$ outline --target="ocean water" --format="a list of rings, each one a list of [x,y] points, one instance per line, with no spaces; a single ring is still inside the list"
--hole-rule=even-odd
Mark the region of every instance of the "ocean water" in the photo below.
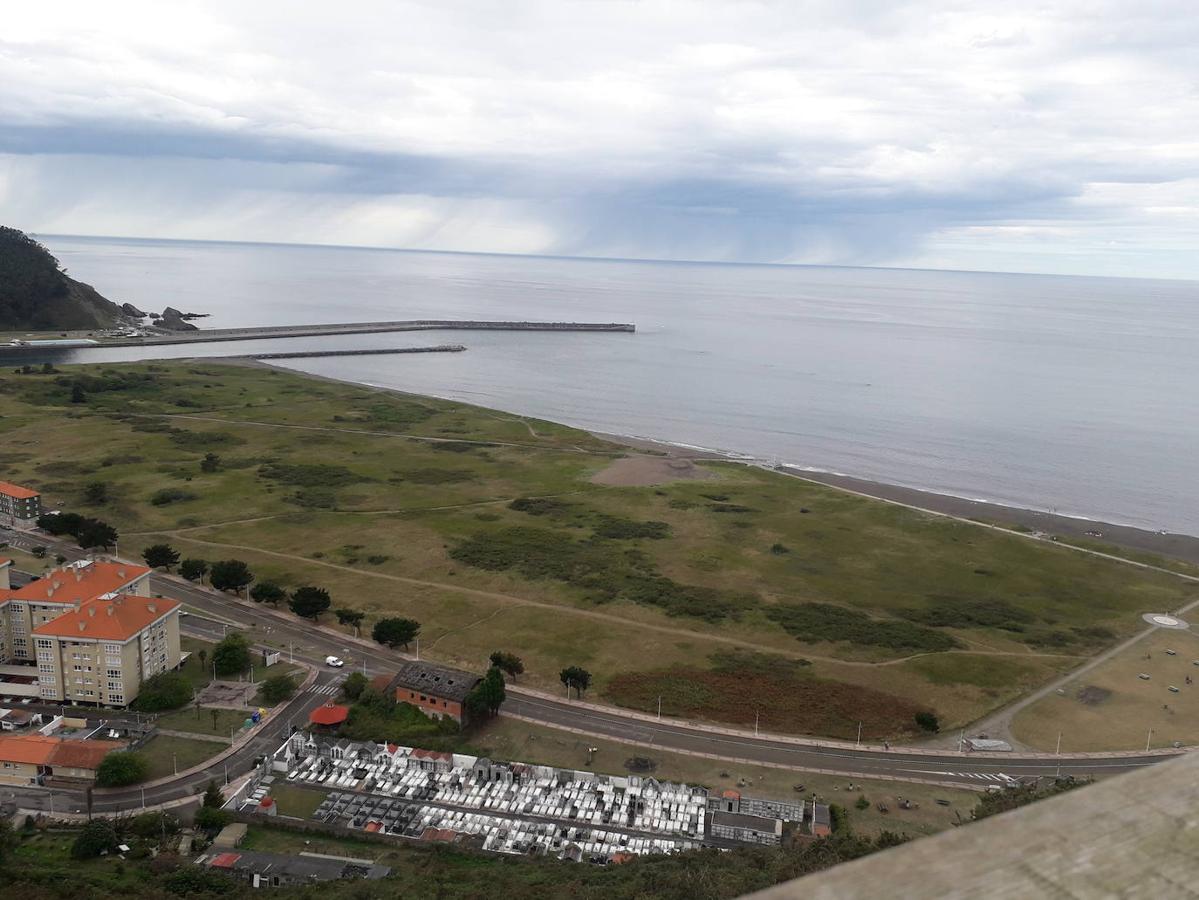
[[[1199,534],[1199,282],[870,269],[655,263],[287,246],[58,237],[42,238],[72,274],[113,299],[157,311],[168,305],[213,315],[200,323],[211,327],[418,318],[534,319],[635,322],[637,334],[413,333],[153,348],[156,357],[293,349],[467,344],[463,354],[310,359],[288,362],[295,370],[460,400],[608,432],[656,438],[968,497],[1147,527]],[[86,355],[90,360],[134,359],[147,351],[111,350]]]

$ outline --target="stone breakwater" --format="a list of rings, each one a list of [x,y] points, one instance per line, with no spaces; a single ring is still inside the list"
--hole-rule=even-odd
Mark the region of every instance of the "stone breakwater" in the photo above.
[[[390,348],[368,349],[328,350],[268,353],[253,354],[247,357],[228,357],[231,358],[247,358],[257,360],[278,360],[322,357],[396,354],[454,352],[464,352],[467,348],[463,345],[440,345],[428,347]]]
[[[326,336],[353,334],[440,330],[511,331],[602,332],[635,333],[635,325],[626,323],[594,323],[515,321],[429,320],[401,321],[341,323],[213,329],[205,329],[183,333],[99,341],[95,347],[130,347],[208,342]]]

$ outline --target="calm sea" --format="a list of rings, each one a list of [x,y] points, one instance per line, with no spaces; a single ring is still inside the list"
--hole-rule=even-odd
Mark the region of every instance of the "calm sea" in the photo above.
[[[212,314],[202,325],[227,326],[418,318],[538,319],[636,322],[637,334],[396,334],[155,349],[157,357],[263,350],[424,345],[460,340],[471,348],[462,354],[296,360],[293,368],[357,382],[452,398],[608,432],[650,437],[963,496],[1199,535],[1199,283],[1185,282],[870,269],[653,263],[285,246],[49,237],[44,240],[72,274],[113,299],[157,311],[167,305]],[[132,358],[144,352],[111,350],[87,355],[88,360]]]

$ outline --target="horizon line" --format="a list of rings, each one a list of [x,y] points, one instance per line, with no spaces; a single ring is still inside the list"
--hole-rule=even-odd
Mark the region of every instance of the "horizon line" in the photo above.
[[[331,244],[304,242],[152,237],[132,235],[71,234],[66,233],[29,231],[36,238],[56,238],[174,243],[191,243],[248,246],[338,249],[418,254],[422,253],[448,255],[561,260],[591,262],[619,262],[664,265],[729,266],[787,268],[808,268],[964,274],[979,274],[1050,278],[1078,278],[1199,283],[1199,279],[1160,276],[1116,275],[1087,275],[1057,272],[1040,272],[873,265],[709,260],[672,258],[593,256],[566,254],[415,248],[349,244]]]

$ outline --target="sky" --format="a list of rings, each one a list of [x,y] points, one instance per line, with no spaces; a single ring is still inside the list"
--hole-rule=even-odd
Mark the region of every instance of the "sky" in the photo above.
[[[708,2],[634,0],[277,2],[56,2],[6,5],[0,37],[0,222],[37,233],[314,243],[516,253],[751,262],[899,266],[1199,279],[1199,19],[1192,0],[1023,0]]]

